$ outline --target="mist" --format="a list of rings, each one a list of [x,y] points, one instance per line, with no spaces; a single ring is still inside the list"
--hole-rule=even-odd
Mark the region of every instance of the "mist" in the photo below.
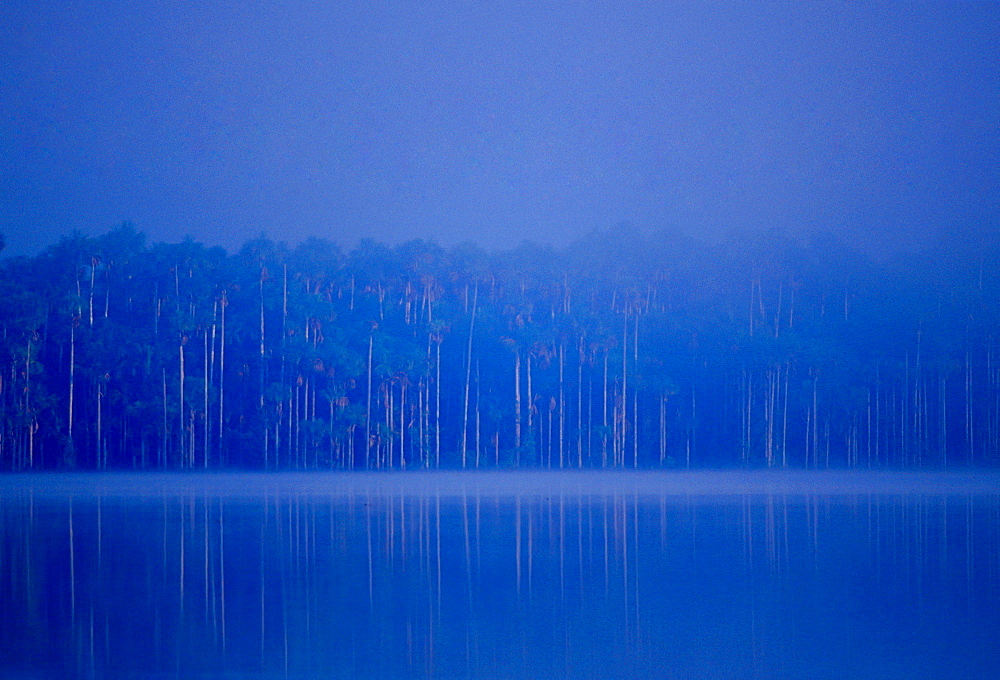
[[[943,243],[909,256],[877,261],[832,236],[803,244],[777,236],[733,238],[712,246],[668,231],[650,237],[625,228],[590,235],[562,248],[526,242],[512,249],[489,251],[467,243],[447,249],[431,241],[413,240],[394,246],[368,239],[346,253],[330,242],[313,239],[295,247],[258,236],[233,253],[193,241],[147,245],[143,234],[126,225],[95,239],[72,234],[33,258],[10,257],[0,261],[0,327],[3,331],[0,466],[5,469],[405,469],[482,468],[581,469],[742,467],[830,469],[940,468],[996,465],[1000,442],[997,242]]]
[[[919,2],[874,5],[704,2],[688,5],[597,3],[579,5],[406,3],[332,6],[305,1],[265,5],[120,8],[116,5],[47,7],[16,0],[0,7],[0,116],[0,227],[12,255],[33,255],[73,230],[93,237],[129,220],[156,243],[192,239],[232,251],[262,231],[293,246],[311,237],[326,238],[349,250],[368,237],[393,245],[422,237],[449,246],[471,240],[490,250],[510,248],[525,239],[563,248],[586,233],[626,223],[648,235],[667,229],[713,243],[732,231],[807,240],[822,232],[878,253],[912,252],[941,237],[997,232],[998,82],[1000,11],[996,3]]]

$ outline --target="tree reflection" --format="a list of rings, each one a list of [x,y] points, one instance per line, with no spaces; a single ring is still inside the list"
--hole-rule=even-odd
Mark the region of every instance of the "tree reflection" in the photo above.
[[[999,658],[986,633],[1000,623],[1000,493],[846,490],[818,493],[757,487],[747,493],[683,493],[645,477],[642,483],[596,483],[571,474],[560,482],[526,488],[480,475],[445,477],[416,493],[384,477],[330,477],[327,491],[274,477],[271,488],[236,494],[197,489],[136,494],[80,489],[75,493],[37,493],[27,484],[1,494],[0,670],[84,677],[239,674],[248,677],[588,677],[627,676],[795,675],[812,670],[848,675],[875,663],[898,669],[943,668],[957,660],[970,674]],[[915,640],[922,647],[913,657],[907,650]]]

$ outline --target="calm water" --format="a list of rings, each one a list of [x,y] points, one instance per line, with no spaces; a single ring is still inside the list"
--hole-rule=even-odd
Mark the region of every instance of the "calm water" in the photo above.
[[[0,478],[0,677],[195,678],[521,678],[994,678],[1000,670],[1000,479],[994,474],[723,473],[668,474],[420,473],[400,475],[277,475],[9,476]]]

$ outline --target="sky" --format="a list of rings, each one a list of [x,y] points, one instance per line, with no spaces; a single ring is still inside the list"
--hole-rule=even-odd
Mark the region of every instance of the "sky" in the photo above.
[[[913,247],[942,234],[1000,231],[1000,2],[552,2],[332,1],[152,2],[4,0],[0,7],[0,225],[9,254],[33,254],[74,230],[97,236],[129,220],[153,242],[192,238],[231,250],[260,233],[293,244],[314,235],[349,247],[366,236],[392,243],[420,237],[446,245],[469,240],[497,249],[528,239],[560,246],[585,233],[625,224],[647,231],[670,229],[711,240],[732,232],[780,231],[801,238],[823,231],[888,250]]]

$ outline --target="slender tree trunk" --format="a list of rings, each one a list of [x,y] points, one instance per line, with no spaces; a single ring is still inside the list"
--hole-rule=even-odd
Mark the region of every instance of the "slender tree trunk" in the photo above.
[[[555,409],[554,398],[550,398],[549,406],[547,414],[547,420],[546,435],[544,439],[547,458],[549,469],[552,465],[552,445],[553,413]]]
[[[430,469],[432,460],[431,431],[431,406],[432,402],[431,393],[431,385],[433,381],[433,369],[434,363],[432,349],[432,342],[433,334],[428,331],[427,340],[426,361],[427,369],[425,379],[423,382],[423,399],[424,407],[423,420],[424,434],[422,437],[422,449],[424,458],[423,466]]]
[[[441,429],[440,425],[441,403],[441,346],[442,338],[438,337],[436,341],[436,353],[435,366],[436,370],[435,391],[435,468],[440,468],[441,442]]]
[[[787,468],[787,457],[786,457],[788,405],[788,386],[789,380],[790,364],[786,364],[785,372],[784,391],[783,409],[782,418],[782,435],[781,446],[782,468]]]
[[[604,346],[604,364],[602,394],[602,436],[601,440],[602,452],[602,468],[607,468],[607,450],[608,428],[608,347]]]
[[[478,282],[474,287],[472,308],[467,347],[466,360],[466,369],[463,400],[463,418],[461,448],[461,463],[463,469],[467,467],[467,443],[470,387],[472,358],[473,338],[476,317],[478,297]]]
[[[32,409],[31,400],[31,382],[30,373],[32,350],[32,339],[29,338],[27,346],[25,365],[25,411],[28,428],[28,469],[33,468],[34,450],[35,416]]]
[[[429,413],[429,393],[428,388],[429,380],[429,376],[425,376],[418,384],[418,430],[419,444],[418,449],[419,465],[424,468],[429,468],[429,463],[428,451]]]
[[[909,429],[911,415],[910,410],[911,403],[910,398],[910,356],[908,351],[905,356],[904,372],[903,383],[901,387],[900,400],[900,433],[901,455],[902,463],[905,467],[909,462],[909,446],[912,432]]]
[[[295,446],[294,425],[297,409],[297,393],[295,388],[290,386],[286,386],[283,379],[280,383],[283,389],[288,389],[288,409],[286,429],[287,451],[287,463],[289,467],[299,468],[298,453]],[[284,359],[282,356],[282,365],[284,365]]]
[[[110,298],[111,278],[110,274],[111,270],[111,263],[109,263],[105,270],[105,283],[106,287],[105,292],[104,311],[103,316],[106,320],[109,316]]]
[[[626,432],[627,414],[627,397],[628,393],[627,386],[628,340],[627,336],[628,324],[628,309],[626,305],[624,312],[623,322],[622,363],[621,413],[620,418],[620,430],[619,434],[620,440],[617,446],[618,458],[616,461],[616,466],[625,467],[625,449],[627,436]]]
[[[633,468],[638,468],[639,428],[639,415],[638,400],[639,390],[637,384],[633,389],[633,405],[632,414],[633,422],[632,426],[633,462]],[[639,312],[637,310],[634,316],[633,343],[633,371],[639,371],[638,349]]]
[[[582,377],[583,373],[584,351],[584,339],[582,334],[578,342],[577,399],[577,430],[576,434],[577,454],[577,468],[583,468],[583,383]]]
[[[210,431],[209,390],[210,388],[211,377],[209,355],[209,337],[207,332],[203,330],[203,366],[204,378],[203,401],[203,468],[207,469],[209,465]],[[214,349],[214,331],[215,327],[212,323],[213,345]]]
[[[392,458],[394,447],[394,416],[392,384],[390,380],[386,380],[382,385],[383,395],[383,410],[385,422],[386,442],[382,442],[378,448],[378,460],[377,467],[392,468]]]
[[[967,351],[965,357],[965,435],[967,463],[970,466],[974,460],[974,439],[973,422],[972,399],[972,389],[973,385],[972,378],[971,353]]]
[[[522,440],[521,423],[521,410],[520,371],[521,366],[520,349],[515,347],[515,368],[514,377],[515,399],[515,466],[519,466]]]
[[[168,418],[167,395],[167,389],[166,370],[164,366],[162,370],[162,403],[163,407],[162,436],[158,458],[158,464],[160,468],[165,467],[166,461],[168,438]]]
[[[263,425],[264,465],[266,470],[269,464],[268,455],[269,442],[267,416],[265,409],[266,364],[265,353],[265,312],[263,286],[266,270],[261,263],[259,286],[259,385],[258,405]]]
[[[793,327],[794,318],[795,298],[795,288],[792,284],[790,294],[790,301],[788,323],[788,327],[790,331]]]
[[[330,409],[329,419],[326,426],[326,434],[329,445],[330,465],[331,471],[338,463],[341,467],[345,467],[342,457],[343,451],[336,442],[337,440],[333,432],[333,421],[336,416],[336,410],[335,406],[336,402],[332,394],[327,393],[326,399]],[[348,436],[352,436],[351,431],[351,426],[347,428]],[[338,461],[338,450],[341,454],[341,459]]]
[[[939,438],[943,462],[942,460],[943,467],[948,467],[948,447],[947,424],[947,402],[946,375],[942,372],[939,376],[940,429]]]
[[[812,411],[813,415],[812,420],[813,425],[812,442],[812,448],[814,460],[814,467],[818,467],[818,423],[819,419],[818,408],[818,375],[814,375],[813,379],[812,402]]]
[[[195,412],[195,408],[192,404],[192,407],[188,409],[188,419],[187,432],[189,440],[189,445],[188,449],[189,453],[189,468],[195,468],[196,441]]]
[[[370,457],[372,437],[372,422],[371,418],[372,406],[372,366],[373,344],[373,333],[370,333],[367,361],[367,377],[366,400],[366,416],[365,427],[366,431],[365,452],[365,470],[370,469]]]
[[[875,414],[874,418],[875,422],[874,429],[875,440],[874,445],[874,453],[876,466],[878,467],[880,463],[881,426],[881,393],[880,364],[876,360],[875,402]]]
[[[218,417],[218,452],[220,465],[225,462],[224,448],[224,426],[225,368],[226,328],[226,309],[228,305],[227,295],[224,290],[221,298],[219,356],[219,364]]]
[[[530,350],[526,353],[525,367],[526,365],[526,385],[527,407],[527,434],[529,443],[534,447],[536,440],[534,418],[534,398],[532,386],[532,356]]]
[[[96,387],[97,391],[96,426],[96,445],[97,467],[102,470],[106,468],[106,461],[104,453],[103,438],[103,412],[104,380],[99,375]]]
[[[480,466],[481,440],[481,399],[480,366],[478,358],[476,364],[476,389],[475,412],[475,455],[476,461],[475,465],[478,470]]]
[[[91,328],[93,325],[94,315],[93,311],[94,303],[94,288],[97,259],[92,257],[91,261],[90,274],[90,283],[88,293],[88,324]]]
[[[74,445],[74,411],[75,389],[75,369],[76,335],[75,331],[76,323],[76,318],[71,319],[71,337],[70,348],[69,371],[68,410],[68,444],[72,452]]]
[[[400,384],[400,468],[405,470],[406,464],[405,456],[406,446],[405,448],[407,423],[406,414],[406,394],[407,376],[404,375]]]
[[[779,338],[779,330],[781,323],[781,318],[783,295],[783,282],[779,282],[777,309],[774,319],[774,337]]]
[[[778,397],[778,387],[780,384],[780,364],[776,367],[770,368],[767,371],[766,418],[766,426],[765,459],[769,468],[774,466],[775,430],[775,414],[776,404]]]
[[[591,362],[588,367],[587,401],[586,420],[587,423],[586,428],[587,435],[586,440],[586,456],[589,463],[593,466],[594,458],[594,454],[593,450],[594,442],[594,377],[593,362]]]
[[[666,394],[661,394],[658,401],[659,419],[658,418],[659,427],[658,431],[659,437],[659,464],[661,468],[665,465],[666,457],[666,408],[667,398]]]
[[[186,337],[182,335],[178,346],[179,354],[179,408],[178,421],[179,427],[180,459],[187,465],[186,439],[185,412],[185,392],[184,388],[185,378],[185,359],[184,346],[186,342]]]
[[[689,431],[688,441],[686,451],[686,468],[690,470],[691,464],[692,453],[696,451],[697,420],[696,399],[696,388],[692,384],[691,401],[691,423]]]
[[[560,341],[558,359],[559,363],[558,367],[559,371],[558,398],[558,445],[559,467],[561,470],[564,466],[565,451],[564,447],[565,427],[565,400],[564,377],[565,353],[565,346],[564,342]]]
[[[298,437],[298,422],[300,415],[300,394],[298,385],[289,386],[288,413],[287,431],[288,447],[288,456],[289,464],[298,470],[302,465]]]
[[[745,391],[745,398],[742,405],[742,461],[744,465],[748,464],[750,456],[751,436],[751,412],[753,400],[752,379],[752,374],[748,372],[744,364],[742,371],[743,386]]]

